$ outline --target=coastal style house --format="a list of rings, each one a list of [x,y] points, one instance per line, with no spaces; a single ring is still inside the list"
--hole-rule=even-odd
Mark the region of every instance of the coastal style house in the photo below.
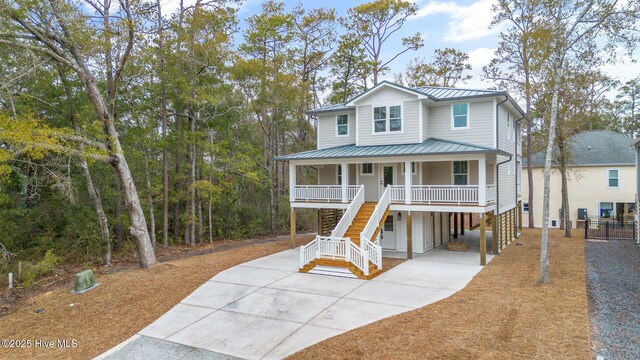
[[[583,229],[585,219],[603,220],[632,221],[634,208],[636,189],[636,153],[633,148],[634,140],[626,135],[608,130],[593,130],[579,133],[568,139],[569,160],[567,188],[569,198],[571,227]],[[544,152],[533,153],[531,161],[533,175],[534,193],[534,226],[539,228],[542,224]],[[551,175],[550,211],[549,226],[557,228],[562,220],[561,211],[561,175],[554,164]],[[522,206],[525,215],[523,221],[525,227],[529,225],[528,217],[529,205],[526,200]],[[528,178],[524,176],[523,193],[528,195]]]
[[[499,252],[502,245],[514,238],[517,233],[521,170],[521,123],[526,117],[518,104],[504,91],[430,87],[407,88],[394,83],[384,81],[344,103],[323,107],[307,112],[317,118],[317,149],[283,156],[275,160],[289,162],[289,174],[292,242],[295,236],[296,209],[309,208],[318,210],[321,228],[315,240],[300,249],[300,271],[332,271],[328,268],[346,268],[356,276],[367,279],[376,275],[382,269],[382,250],[405,252],[407,257],[428,251],[449,241],[452,233],[452,224],[464,219],[463,215],[476,214],[480,217],[480,264],[486,264],[486,227],[491,226],[493,236],[491,252]],[[317,170],[317,184],[300,184],[295,181],[298,167],[311,167]]]

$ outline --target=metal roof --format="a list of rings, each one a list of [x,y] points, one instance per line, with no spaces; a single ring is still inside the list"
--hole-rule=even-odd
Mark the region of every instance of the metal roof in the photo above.
[[[484,153],[505,153],[492,148],[440,139],[434,138],[429,138],[422,143],[406,144],[362,146],[355,146],[354,144],[297,153],[281,156],[274,159],[281,161],[293,160],[320,159],[360,158],[371,157],[406,156],[429,155],[463,154]]]
[[[434,98],[440,101],[445,100],[452,100],[461,98],[465,98],[483,96],[498,96],[506,93],[502,91],[492,90],[469,89],[428,86],[414,88],[413,90]]]
[[[634,140],[626,135],[608,130],[593,130],[579,133],[573,136],[568,139],[570,156],[569,161],[570,165],[575,166],[598,165],[622,165],[627,164],[631,165],[635,164],[635,151],[633,147]],[[544,166],[545,156],[545,152],[542,151],[532,154],[531,163],[533,167],[539,167]],[[523,166],[527,166],[526,157],[523,160]]]
[[[524,114],[524,113],[517,103],[504,91],[479,89],[468,89],[447,87],[429,86],[410,88],[384,80],[373,87],[359,94],[345,103],[328,105],[308,111],[307,114],[315,114],[327,112],[354,110],[356,106],[347,106],[347,104],[382,86],[389,86],[419,95],[423,95],[435,102],[441,101],[458,100],[473,98],[496,96],[508,96],[511,102],[517,110]]]

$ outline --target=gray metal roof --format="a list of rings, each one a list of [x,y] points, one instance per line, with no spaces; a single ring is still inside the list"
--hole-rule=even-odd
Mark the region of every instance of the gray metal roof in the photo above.
[[[626,135],[608,130],[594,130],[582,132],[571,137],[568,141],[570,154],[569,163],[574,166],[597,165],[620,165],[627,164],[631,165],[635,164],[635,152],[633,146],[634,140]],[[533,153],[531,163],[533,167],[539,167],[544,166],[545,151]],[[526,158],[523,158],[523,166],[527,166]]]
[[[323,159],[353,158],[398,156],[429,155],[461,154],[484,153],[495,153],[502,152],[492,148],[440,139],[433,138],[429,138],[422,143],[412,144],[381,145],[367,146],[346,145],[342,146],[308,151],[286,155],[275,158],[275,160],[283,161],[290,160]]]
[[[452,100],[462,98],[466,98],[482,96],[496,96],[506,94],[502,91],[492,90],[470,89],[452,88],[444,87],[424,86],[412,89],[414,90],[436,99],[440,101],[445,100]]]
[[[447,87],[427,86],[412,88],[407,87],[384,80],[374,87],[363,92],[351,99],[346,103],[329,105],[314,109],[307,112],[309,114],[315,114],[327,112],[352,110],[356,107],[345,105],[363,96],[374,89],[384,85],[389,85],[398,88],[420,95],[426,96],[433,101],[441,101],[456,100],[492,96],[509,96],[505,91],[477,89],[468,89]],[[524,114],[522,110],[514,100],[509,97],[509,99],[512,103],[520,112]]]

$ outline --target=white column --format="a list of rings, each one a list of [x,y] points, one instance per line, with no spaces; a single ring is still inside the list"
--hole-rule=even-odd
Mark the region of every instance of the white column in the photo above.
[[[290,196],[290,202],[294,202],[296,200],[295,197],[296,177],[296,165],[290,162],[289,165],[289,176]]]
[[[342,196],[342,200],[343,204],[348,202],[348,197],[347,188],[349,176],[348,171],[348,164],[342,162],[341,167]]]
[[[411,204],[411,195],[412,175],[412,168],[411,163],[410,161],[406,161],[404,162],[405,172],[405,204]]]
[[[487,188],[486,179],[486,157],[482,156],[478,161],[478,183],[479,189],[478,196],[479,206],[486,206],[486,192]]]

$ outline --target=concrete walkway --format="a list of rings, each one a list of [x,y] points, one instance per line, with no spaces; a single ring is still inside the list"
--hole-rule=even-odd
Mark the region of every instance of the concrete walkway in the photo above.
[[[288,250],[239,265],[220,273],[196,290],[163,316],[128,340],[100,356],[106,359],[152,358],[157,359],[280,359],[325,339],[384,318],[425,306],[450,296],[464,287],[481,269],[478,252],[453,252],[439,248],[401,264],[370,281],[297,273],[299,249]],[[475,237],[472,232],[468,237],[473,249]]]

